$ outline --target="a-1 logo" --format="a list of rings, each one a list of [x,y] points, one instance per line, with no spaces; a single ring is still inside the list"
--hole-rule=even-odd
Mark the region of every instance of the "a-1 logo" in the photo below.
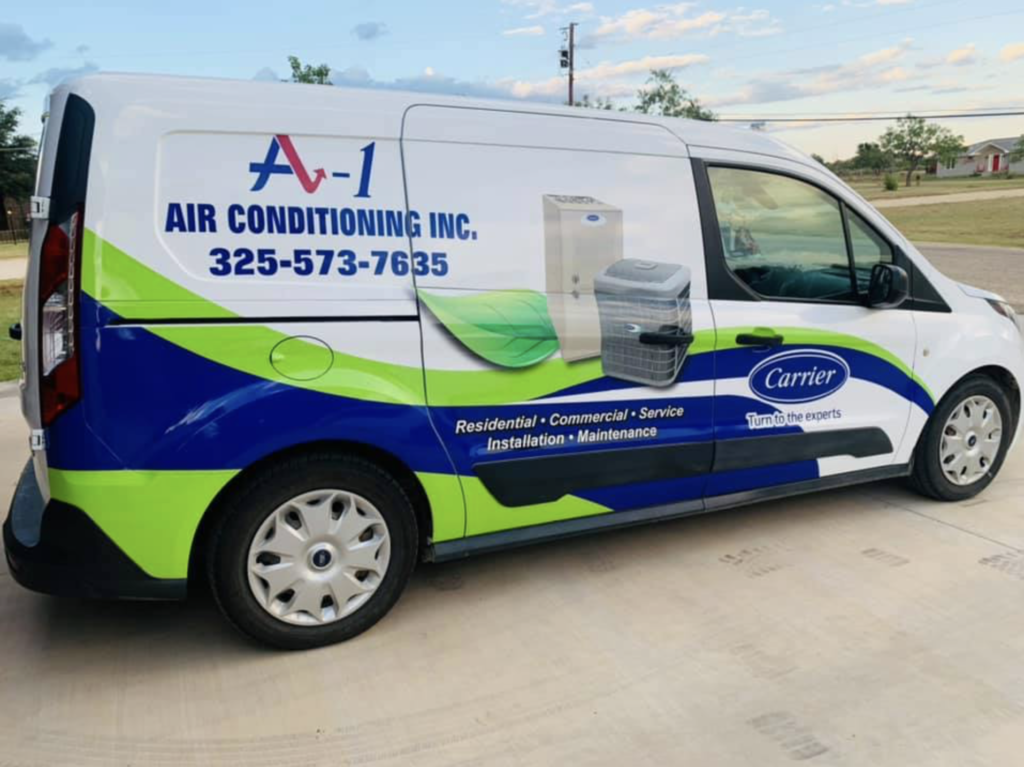
[[[316,168],[311,176],[288,135],[279,134],[272,137],[266,156],[262,162],[250,162],[249,171],[258,177],[250,191],[257,192],[264,188],[272,175],[278,174],[295,176],[306,193],[314,194],[327,177],[327,172],[322,168]],[[359,188],[355,197],[369,198],[369,184],[374,154],[375,142],[362,147],[363,160]],[[347,172],[331,172],[331,178],[349,178],[351,174]],[[279,152],[284,152],[286,163],[278,163]]]

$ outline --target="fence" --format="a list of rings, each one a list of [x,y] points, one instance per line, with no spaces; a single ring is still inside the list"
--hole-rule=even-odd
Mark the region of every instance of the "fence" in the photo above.
[[[9,230],[4,230],[0,231],[0,244],[13,244],[26,243],[28,239],[28,229],[13,229]]]

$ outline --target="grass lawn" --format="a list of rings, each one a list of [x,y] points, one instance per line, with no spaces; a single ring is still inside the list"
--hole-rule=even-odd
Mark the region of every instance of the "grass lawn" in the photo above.
[[[849,182],[854,189],[868,200],[873,200],[929,196],[969,192],[994,191],[1024,188],[1024,176],[1015,176],[1014,178],[994,177],[939,178],[923,176],[920,186],[912,185],[908,187],[903,186],[904,176],[898,175],[900,186],[896,192],[886,192],[883,187],[882,177],[856,180]]]
[[[9,338],[8,329],[10,325],[20,321],[22,281],[1,281],[0,286],[0,381],[16,380],[20,374],[20,360],[21,348],[19,343]]]
[[[16,244],[6,243],[0,243],[0,259],[8,258],[27,257],[28,251],[28,246],[27,241],[20,241]]]
[[[913,241],[930,242],[944,242],[1024,248],[1024,197],[982,202],[967,202],[887,208],[882,212],[903,234]]]

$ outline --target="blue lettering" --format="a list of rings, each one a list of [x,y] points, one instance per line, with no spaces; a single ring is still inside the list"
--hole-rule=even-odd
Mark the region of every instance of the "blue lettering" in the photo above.
[[[272,234],[277,233],[287,233],[285,206],[270,206],[266,208],[267,232]]]
[[[249,165],[250,172],[258,175],[257,179],[250,191],[256,192],[263,189],[272,174],[293,174],[292,166],[285,164],[277,164],[277,158],[280,147],[277,138],[273,136],[267,154],[263,163],[254,162]]]
[[[351,236],[356,230],[356,220],[355,213],[349,208],[344,208],[339,213],[341,233],[346,236]]]
[[[249,233],[260,234],[265,230],[265,215],[263,207],[252,205],[247,209],[247,224]]]
[[[242,205],[238,204],[233,204],[229,206],[227,213],[228,215],[228,225],[229,229],[232,233],[239,234],[245,232],[245,223],[239,220],[244,216],[245,211]]]
[[[211,204],[198,204],[198,223],[200,232],[205,232],[216,233],[217,230],[215,218],[215,207]]]
[[[165,227],[166,232],[178,231],[183,232],[187,231],[184,215],[180,203],[169,203],[168,206]]]
[[[457,215],[455,218],[455,232],[457,237],[462,240],[470,239],[472,233],[469,229],[469,216],[463,213]]]

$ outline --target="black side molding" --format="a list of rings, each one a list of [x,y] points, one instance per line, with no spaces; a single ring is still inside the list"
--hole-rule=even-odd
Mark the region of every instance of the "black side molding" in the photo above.
[[[859,428],[732,439],[719,441],[716,448],[712,472],[722,472],[761,467],[844,455],[860,458],[891,453],[895,450],[886,432],[878,427]]]
[[[503,505],[513,507],[553,501],[575,491],[704,474],[710,470],[713,456],[713,442],[634,448],[620,448],[573,454],[501,460],[475,464],[473,468],[489,492]]]
[[[843,455],[859,458],[892,453],[893,447],[886,433],[878,427],[861,428],[743,438],[719,441],[636,448],[620,448],[573,454],[511,459],[477,463],[473,469],[489,492],[504,506],[515,507],[554,501],[565,495],[580,491],[642,482],[690,477],[710,473],[769,466]]]

